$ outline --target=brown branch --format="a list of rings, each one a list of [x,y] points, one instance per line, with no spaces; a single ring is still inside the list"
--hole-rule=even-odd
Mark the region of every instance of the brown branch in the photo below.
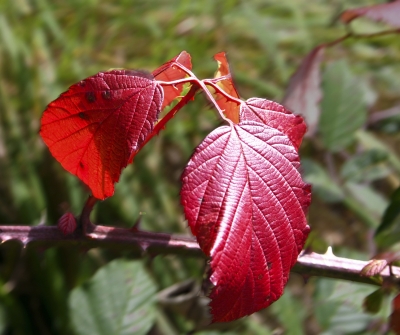
[[[331,47],[341,43],[346,40],[351,38],[358,39],[365,39],[379,37],[394,34],[398,34],[400,33],[400,29],[393,29],[389,30],[386,30],[379,32],[367,34],[360,34],[350,31],[346,34],[342,36],[337,39],[330,42],[325,43],[321,44],[326,47]]]
[[[303,253],[299,256],[298,261],[294,267],[293,272],[309,276],[315,276],[340,279],[356,282],[371,284],[380,286],[382,281],[383,282],[387,280],[396,281],[397,284],[400,284],[400,267],[391,266],[393,276],[391,276],[389,266],[385,267],[380,274],[382,280],[378,280],[375,278],[364,276],[360,274],[361,270],[370,262],[339,257],[335,256],[328,248],[328,252],[324,254],[319,254],[314,252],[308,253]]]
[[[182,236],[159,233],[136,231],[128,229],[96,225],[91,225],[89,231],[85,234],[82,229],[77,229],[73,234],[65,235],[55,226],[37,226],[15,225],[9,225],[5,226],[0,226],[0,243],[4,243],[11,240],[19,241],[25,248],[28,244],[33,247],[48,247],[74,245],[84,248],[104,247],[111,248],[128,249],[146,251],[150,253],[180,253],[182,252],[201,255],[201,251],[196,241],[191,237]]]
[[[36,226],[9,225],[0,227],[0,239],[1,243],[12,240],[20,241],[24,247],[28,245],[32,246],[49,247],[64,245],[73,245],[85,248],[101,247],[105,248],[122,248],[135,250],[141,253],[146,252],[150,254],[167,253],[183,254],[194,256],[203,256],[199,246],[193,237],[138,231],[128,229],[96,225],[85,235],[81,229],[70,235],[64,236],[56,226]],[[302,253],[292,271],[307,276],[314,276],[334,278],[376,285],[381,285],[377,281],[369,277],[360,276],[360,271],[369,262],[337,257],[331,253],[319,254],[313,253]],[[392,267],[393,276],[391,276],[389,269],[385,268],[381,274],[382,279],[395,279],[394,276],[400,278],[400,267]]]
[[[393,107],[385,110],[375,112],[369,115],[368,124],[370,125],[374,123],[378,122],[391,117],[398,116],[400,115],[400,106],[398,105],[397,105]]]

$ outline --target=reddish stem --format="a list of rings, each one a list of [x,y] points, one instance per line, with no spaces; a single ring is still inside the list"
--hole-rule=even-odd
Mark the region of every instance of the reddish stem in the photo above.
[[[226,121],[230,124],[232,124],[231,120],[225,117],[224,112],[219,106],[214,98],[212,94],[208,89],[202,80],[200,80],[189,70],[180,64],[175,64],[179,67],[184,71],[191,77],[186,79],[191,79],[193,82],[197,83],[198,87],[199,85],[212,103],[219,113],[222,119]]]
[[[321,46],[330,47],[338,44],[346,40],[346,39],[353,38],[357,39],[370,38],[378,37],[392,34],[396,34],[400,33],[400,29],[390,29],[392,30],[387,30],[375,33],[369,34],[357,34],[350,31],[345,35],[333,41],[326,43],[321,44]]]
[[[215,80],[212,80],[206,79],[202,81],[205,83],[203,84],[211,86],[219,93],[223,95],[230,101],[232,101],[240,105],[241,104],[244,102],[240,99],[232,96],[226,92],[217,85],[215,84]],[[221,78],[217,78],[215,79],[219,79]]]
[[[171,120],[179,110],[191,100],[194,96],[199,88],[195,83],[194,83],[187,94],[157,123],[154,128],[151,134],[148,135],[146,139],[136,151],[132,155],[129,161],[131,162],[136,154],[156,135],[158,135],[161,130],[165,128],[167,122]]]
[[[98,199],[90,195],[84,206],[79,220],[79,224],[81,225],[84,235],[88,234],[94,230],[95,226],[90,220],[90,215],[92,211],[95,204],[97,203]]]
[[[132,162],[135,156],[154,136],[158,135],[161,130],[165,128],[167,122],[171,120],[179,110],[191,100],[199,89],[202,88],[211,101],[215,106],[222,118],[230,123],[230,120],[225,117],[211,93],[208,89],[206,85],[212,86],[216,91],[225,96],[229,100],[241,104],[242,100],[236,98],[230,95],[223,90],[214,83],[226,79],[227,76],[213,79],[207,79],[202,81],[195,77],[193,73],[189,70],[182,66],[180,66],[187,74],[191,75],[191,77],[168,82],[158,81],[159,84],[163,86],[168,85],[174,85],[181,84],[190,83],[192,86],[188,93],[158,122],[155,126],[152,132],[135,152],[130,156],[129,162]]]

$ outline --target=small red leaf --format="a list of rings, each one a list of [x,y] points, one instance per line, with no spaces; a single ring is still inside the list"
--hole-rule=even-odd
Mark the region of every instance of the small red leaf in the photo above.
[[[77,227],[77,223],[75,218],[72,213],[68,212],[67,212],[58,220],[57,225],[58,227],[64,235],[68,235],[73,233],[76,229]]]
[[[222,77],[227,76],[228,79],[218,81],[217,85],[223,90],[227,93],[235,98],[239,98],[239,96],[234,85],[228,62],[224,51],[214,55],[214,59],[218,62],[218,69],[213,78],[218,78]],[[235,123],[239,123],[239,105],[237,102],[229,100],[223,95],[217,92],[216,93],[216,101],[219,107],[223,110],[226,117]]]
[[[192,69],[191,58],[190,54],[183,50],[178,56],[167,62],[157,69],[152,72],[152,73],[156,80],[163,81],[173,81],[185,78],[187,75],[185,71],[175,65],[179,64],[190,70]],[[183,84],[177,84],[179,85],[171,86],[173,85],[163,87],[164,91],[164,99],[163,104],[161,109],[163,109],[171,103],[175,99],[181,94],[183,88]]]
[[[357,18],[361,16],[368,18],[375,21],[380,21],[398,28],[400,28],[400,0],[391,2],[370,6],[363,7],[347,10],[342,13],[340,18],[342,22],[346,23],[346,24]]]
[[[388,252],[383,252],[376,255],[374,257],[361,271],[361,275],[368,276],[373,276],[381,273],[386,266],[396,261],[400,260],[400,252],[398,251],[386,251]]]
[[[309,232],[309,228],[306,222],[305,212],[310,203],[310,186],[303,182],[298,169],[300,164],[298,155],[290,140],[281,132],[261,123],[250,121],[246,121],[236,125],[219,127],[205,138],[195,151],[182,176],[181,200],[190,227],[204,253],[211,257],[211,281],[214,286],[210,296],[212,300],[210,304],[214,322],[230,321],[255,312],[268,306],[282,295],[291,267],[295,264]]]
[[[368,276],[366,277],[374,276],[381,273],[388,263],[386,260],[372,259],[367,265],[363,267],[360,273],[363,276]]]
[[[302,117],[298,115],[295,115],[281,105],[275,102],[269,100],[257,98],[252,98],[241,104],[240,112],[240,120],[243,121],[250,120],[260,122],[278,130],[288,136],[295,148],[298,150],[307,128]]]
[[[323,59],[324,49],[324,44],[313,49],[303,60],[299,67],[290,80],[288,89],[282,103],[284,105],[297,114],[301,114],[305,119],[308,130],[306,136],[311,136],[316,132],[320,114],[319,103],[322,97],[322,92],[320,86],[321,78],[320,69],[320,65]]]
[[[54,156],[66,170],[80,178],[83,182],[87,184],[96,198],[101,199],[111,196],[114,192],[114,183],[118,181],[122,170],[128,163],[129,157],[140,145],[151,132],[159,114],[163,99],[163,91],[150,74],[138,71],[116,70],[107,72],[101,72],[72,86],[58,98],[49,104],[42,117],[40,134]]]

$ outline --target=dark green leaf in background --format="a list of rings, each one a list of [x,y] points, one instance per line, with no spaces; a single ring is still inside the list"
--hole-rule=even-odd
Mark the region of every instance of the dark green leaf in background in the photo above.
[[[361,304],[364,297],[373,291],[372,287],[367,285],[345,282],[336,281],[329,279],[320,279],[318,282],[315,297],[315,315],[318,322],[325,331],[320,334],[327,335],[338,335],[349,334],[357,332],[361,334],[365,334],[369,323],[373,320],[372,316],[363,312]]]
[[[146,272],[141,262],[137,261],[116,260],[110,263],[99,270],[90,281],[73,290],[70,296],[69,303],[72,322],[76,333],[80,335],[124,335],[133,334],[137,335],[146,334],[153,325],[155,316],[154,308],[156,288],[152,280]]]
[[[305,311],[302,307],[300,303],[293,298],[291,293],[287,288],[282,297],[271,306],[272,311],[281,322],[285,329],[287,334],[296,335],[304,335],[302,324],[305,318]]]
[[[377,220],[369,220],[368,224],[375,228],[378,226],[378,221],[382,215],[387,205],[387,200],[383,195],[368,184],[357,183],[351,182],[347,182],[344,186],[347,191],[362,207],[364,212],[368,214],[370,218],[374,218]]]
[[[358,130],[355,135],[357,142],[364,148],[368,150],[378,150],[384,152],[388,157],[388,161],[393,169],[400,173],[400,161],[399,157],[396,153],[391,147],[387,145],[373,133],[363,130]]]
[[[341,175],[344,180],[352,181],[357,182],[368,182],[383,178],[390,174],[391,170],[386,164],[388,161],[389,156],[386,152],[375,149],[372,149],[355,156],[350,159],[346,161],[341,170]]]
[[[366,296],[363,302],[363,307],[365,311],[369,313],[374,314],[378,313],[381,307],[382,302],[384,295],[384,291],[380,288],[367,296]]]
[[[375,237],[376,236],[383,232],[392,226],[392,225],[395,221],[396,217],[400,214],[400,186],[392,195],[390,200],[390,204],[385,211],[381,222],[375,233]]]
[[[342,60],[329,64],[323,76],[323,98],[321,104],[320,133],[324,146],[329,150],[335,152],[339,151],[353,142],[355,131],[359,129],[366,121],[366,107],[365,88],[359,84],[360,79],[353,76],[346,61]]]
[[[314,194],[321,198],[324,202],[331,203],[340,202],[344,197],[343,193],[340,187],[330,177],[325,169],[321,165],[314,161],[310,159],[302,159],[302,168],[304,176],[304,180],[312,185],[313,194]]]

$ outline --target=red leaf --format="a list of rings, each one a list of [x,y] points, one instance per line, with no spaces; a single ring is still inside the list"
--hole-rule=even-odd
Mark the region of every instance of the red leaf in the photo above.
[[[186,77],[187,73],[175,65],[180,64],[189,70],[192,70],[191,58],[190,54],[183,50],[180,54],[157,69],[152,72],[152,73],[156,80],[163,81],[172,81],[182,79]],[[171,103],[175,99],[181,94],[183,88],[183,84],[179,84],[174,86],[164,86],[164,101],[161,109],[163,109]]]
[[[162,89],[153,78],[151,74],[137,71],[118,70],[107,72],[101,72],[70,87],[68,91],[62,94],[48,106],[42,117],[40,134],[54,156],[66,170],[79,177],[83,182],[87,184],[96,198],[101,199],[111,196],[114,192],[114,183],[118,181],[122,169],[127,165],[130,156],[140,145],[152,130],[158,116],[163,99]]]
[[[297,114],[301,114],[305,119],[308,129],[307,136],[311,136],[316,132],[320,114],[319,103],[322,97],[322,92],[320,86],[321,78],[320,69],[320,65],[323,59],[324,50],[324,46],[322,45],[313,49],[303,60],[301,64],[293,76],[291,77],[287,91],[282,103],[284,105]]]
[[[342,13],[340,18],[343,23],[348,23],[357,18],[363,16],[372,20],[377,21],[381,21],[398,28],[400,28],[400,1],[398,0],[392,2],[370,6],[363,7],[347,10]]]
[[[368,276],[366,277],[374,276],[381,273],[388,263],[386,260],[373,259],[365,266],[363,268],[360,273],[363,276]]]
[[[399,294],[393,299],[392,304],[393,310],[399,310],[400,312],[400,294]]]
[[[392,313],[390,316],[390,326],[391,330],[395,332],[395,334],[400,334],[400,294],[399,294],[393,299],[392,304]]]
[[[288,136],[295,148],[298,150],[307,128],[302,117],[298,115],[295,115],[278,103],[264,99],[256,98],[252,98],[241,104],[240,112],[240,120],[242,121],[251,120],[263,123],[282,132],[287,136]]]
[[[229,78],[227,79],[218,81],[217,85],[223,90],[227,93],[235,98],[239,98],[239,96],[234,85],[228,62],[224,51],[214,55],[214,59],[218,62],[218,69],[215,74],[214,78],[218,78],[226,76]],[[217,92],[216,93],[216,101],[219,107],[223,110],[226,117],[235,123],[239,123],[239,104],[233,101],[229,100],[223,95]]]
[[[57,225],[59,226],[58,227],[64,235],[68,235],[73,233],[76,229],[77,227],[77,223],[75,218],[72,213],[68,212],[67,212],[59,219]]]
[[[205,138],[195,151],[182,176],[181,200],[190,227],[204,253],[211,257],[211,275],[210,279],[214,286],[210,296],[212,298],[211,307],[214,322],[230,321],[255,312],[268,306],[282,295],[284,286],[288,279],[290,269],[295,264],[309,232],[309,228],[306,222],[305,212],[310,202],[310,186],[303,182],[298,170],[300,162],[297,152],[288,138],[281,132],[258,122],[246,121],[237,125],[219,127]]]
[[[361,271],[360,274],[366,276],[373,276],[381,273],[386,266],[396,261],[400,260],[400,252],[398,251],[386,251],[388,252],[383,252],[376,255],[374,257]]]

